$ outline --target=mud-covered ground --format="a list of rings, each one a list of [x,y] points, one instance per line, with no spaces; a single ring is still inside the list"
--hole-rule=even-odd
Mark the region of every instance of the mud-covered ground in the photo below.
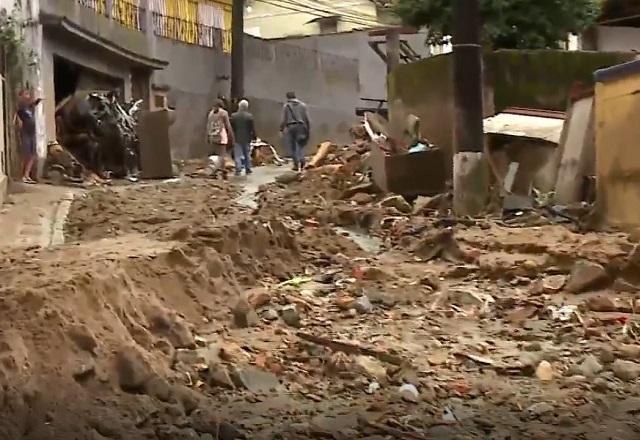
[[[631,439],[638,437],[640,358],[634,284],[640,272],[631,240],[623,234],[579,233],[564,225],[513,227],[490,217],[472,221],[453,219],[441,202],[425,209],[396,200],[365,190],[348,193],[363,180],[350,171],[338,178],[333,167],[261,187],[257,210],[237,202],[248,182],[243,179],[227,182],[185,178],[178,182],[92,191],[74,201],[66,227],[68,243],[53,249],[10,250],[0,253],[0,374],[2,385],[0,439],[188,439],[431,438],[518,439],[522,438]],[[365,251],[332,227],[336,225],[369,229],[380,252]]]

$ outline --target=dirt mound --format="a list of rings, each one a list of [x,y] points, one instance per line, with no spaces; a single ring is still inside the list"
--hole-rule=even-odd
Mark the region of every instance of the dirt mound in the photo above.
[[[3,385],[0,430],[0,438],[194,438],[188,432],[214,435],[221,426],[232,431],[215,413],[202,413],[202,409],[213,408],[216,402],[187,386],[187,377],[172,368],[177,350],[196,348],[195,327],[211,322],[212,334],[230,323],[230,305],[248,287],[264,277],[285,280],[300,270],[300,250],[290,231],[281,222],[264,220],[195,229],[184,242],[156,241],[137,234],[79,244],[52,250],[32,250],[18,256],[1,255],[3,285],[0,291],[0,380]]]

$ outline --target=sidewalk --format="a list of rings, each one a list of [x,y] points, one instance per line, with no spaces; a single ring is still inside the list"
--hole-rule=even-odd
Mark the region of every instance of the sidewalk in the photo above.
[[[4,248],[19,247],[48,247],[64,243],[64,222],[68,213],[74,194],[78,194],[81,190],[47,185],[29,185],[14,183],[10,185],[10,193],[5,204],[0,206],[0,247]]]

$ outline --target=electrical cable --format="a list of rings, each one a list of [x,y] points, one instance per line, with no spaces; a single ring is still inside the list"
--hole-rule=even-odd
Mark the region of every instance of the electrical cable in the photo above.
[[[379,23],[375,17],[371,19],[350,13],[341,12],[337,10],[328,10],[320,8],[313,6],[308,3],[304,3],[300,0],[277,0],[295,6],[320,12],[325,14],[332,15],[339,15],[343,17],[364,22],[372,22]]]
[[[285,0],[276,0],[283,3],[284,4],[279,4],[274,2],[275,0],[256,0],[256,1],[278,7],[279,8],[290,10],[294,12],[303,13],[314,16],[319,18],[323,18],[329,15],[338,15],[336,14],[331,14],[330,12],[317,9],[311,7],[312,11],[305,9],[300,9],[301,5],[293,3],[289,1]],[[362,26],[366,26],[370,27],[375,26],[380,26],[381,24],[376,22],[376,23],[371,22],[361,19],[350,19],[345,16],[343,21]],[[311,12],[313,11],[323,12],[319,14],[316,12]],[[298,6],[297,8],[293,6]]]

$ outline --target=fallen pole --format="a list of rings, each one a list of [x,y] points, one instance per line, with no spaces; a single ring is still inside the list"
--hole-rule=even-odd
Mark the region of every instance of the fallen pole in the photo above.
[[[399,356],[393,355],[387,352],[370,348],[363,347],[350,343],[340,341],[336,341],[328,338],[309,334],[302,332],[297,332],[297,336],[302,339],[310,342],[330,348],[334,351],[340,351],[349,354],[367,355],[388,363],[399,366],[407,364],[406,360]]]

